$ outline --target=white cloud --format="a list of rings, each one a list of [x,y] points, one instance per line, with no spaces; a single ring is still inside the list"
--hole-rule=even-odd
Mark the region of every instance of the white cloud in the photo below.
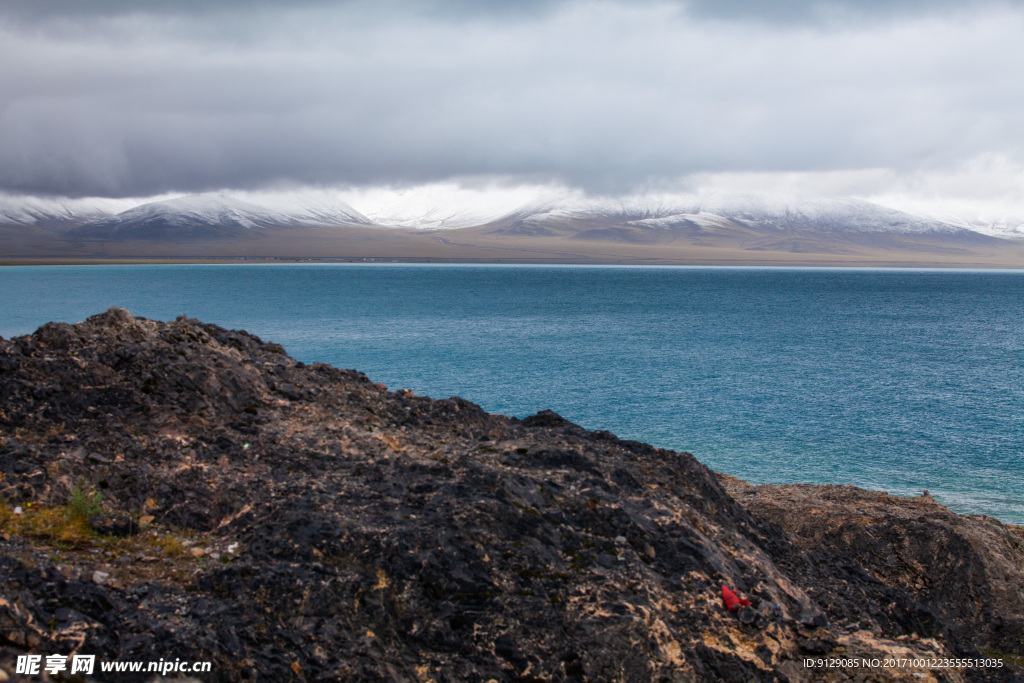
[[[519,185],[492,181],[482,185],[478,180],[467,183],[447,181],[406,187],[383,186],[350,188],[340,194],[347,202],[375,221],[387,225],[451,228],[483,224],[502,217],[527,206],[542,204],[580,195],[580,191],[553,184],[535,184]]]
[[[1024,11],[1017,5],[980,5],[865,24],[765,23],[696,18],[673,3],[558,2],[507,21],[467,11],[457,22],[439,15],[373,12],[366,4],[259,5],[259,11],[212,19],[183,12],[166,18],[140,13],[58,20],[30,29],[0,16],[0,61],[17,67],[0,71],[0,187],[12,191],[80,195],[133,195],[230,187],[256,189],[285,180],[298,185],[408,186],[476,176],[587,188],[592,193],[616,193],[732,173],[736,182],[822,182],[853,186],[953,169],[989,154],[1019,163],[1024,129],[1019,35],[1024,35]]]
[[[966,227],[981,228],[993,227],[995,232],[1024,232],[1024,165],[1001,155],[982,155],[953,169],[928,172],[918,171],[897,178],[864,197],[871,201],[901,210],[942,220]]]

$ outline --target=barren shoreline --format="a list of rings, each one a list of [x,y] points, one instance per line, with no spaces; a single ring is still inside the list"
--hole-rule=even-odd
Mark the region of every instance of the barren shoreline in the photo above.
[[[210,237],[191,239],[72,239],[40,230],[28,231],[0,227],[0,264],[280,262],[347,262],[380,261],[448,263],[533,263],[851,267],[1024,268],[1024,242],[975,235],[970,238],[892,233],[832,233],[780,230],[767,233],[739,229],[725,234],[701,233],[690,235],[610,229],[599,231],[600,239],[567,227],[531,235],[483,226],[439,231],[396,228],[292,228],[249,233],[241,237]]]
[[[673,266],[770,267],[853,268],[1023,270],[1024,262],[1017,261],[983,260],[976,261],[902,260],[816,259],[812,258],[767,260],[749,259],[696,259],[680,260],[647,258],[643,259],[611,259],[523,258],[518,259],[476,258],[448,259],[416,257],[202,257],[106,258],[31,258],[0,258],[0,266],[122,265],[184,265],[247,264],[251,265],[274,264],[384,264],[395,263],[428,264],[579,265],[648,265]]]

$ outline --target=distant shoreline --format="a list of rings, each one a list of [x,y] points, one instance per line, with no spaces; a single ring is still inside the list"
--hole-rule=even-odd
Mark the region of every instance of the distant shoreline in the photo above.
[[[903,260],[817,259],[691,259],[687,260],[646,258],[595,259],[540,258],[524,259],[389,257],[220,257],[86,258],[64,257],[43,258],[29,257],[0,257],[0,267],[19,266],[149,265],[219,265],[242,264],[260,265],[281,264],[347,264],[351,265],[372,264],[415,264],[456,265],[463,264],[508,265],[646,265],[692,267],[696,266],[806,268],[880,268],[903,269],[934,269],[1024,270],[1024,263],[996,262],[950,262],[926,260],[917,261]]]

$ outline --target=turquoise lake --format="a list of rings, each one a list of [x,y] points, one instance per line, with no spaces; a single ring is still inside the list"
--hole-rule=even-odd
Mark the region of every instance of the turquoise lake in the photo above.
[[[297,359],[359,369],[376,381],[439,398],[458,394],[490,411],[523,417],[548,407],[580,425],[694,454],[712,468],[758,483],[844,483],[908,496],[925,490],[956,511],[985,514],[1024,525],[1024,273],[1000,271],[449,265],[424,264],[314,265],[78,266],[0,268],[0,336],[24,335],[49,320],[75,322],[117,304],[140,316],[165,320],[184,314],[279,342]]]

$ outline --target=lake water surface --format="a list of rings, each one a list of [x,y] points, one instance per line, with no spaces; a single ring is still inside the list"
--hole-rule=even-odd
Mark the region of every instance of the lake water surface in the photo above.
[[[371,264],[365,265],[60,266],[0,268],[0,336],[27,334],[48,320],[76,322],[116,304],[144,317],[166,320],[182,313],[281,343],[294,358],[362,370],[375,381],[436,397],[463,396],[488,410],[522,417],[547,407],[584,426],[694,454],[711,467],[757,483],[816,482],[846,483],[911,496],[926,490],[956,511],[981,513],[1024,525],[1024,272],[980,271]]]

